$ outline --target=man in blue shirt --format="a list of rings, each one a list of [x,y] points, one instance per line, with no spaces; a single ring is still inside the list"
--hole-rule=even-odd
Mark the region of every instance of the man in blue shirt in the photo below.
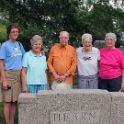
[[[22,62],[22,57],[25,52],[23,46],[22,47],[21,43],[17,42],[17,37],[18,39],[20,29],[19,28],[18,24],[14,23],[11,23],[7,28],[8,37],[9,39],[5,42],[2,45],[0,51],[0,70],[2,82],[2,88],[1,86],[2,93],[2,97],[4,104],[4,113],[6,124],[14,124],[14,120],[16,109],[18,97],[21,90],[20,89],[20,71],[22,67],[21,60]]]

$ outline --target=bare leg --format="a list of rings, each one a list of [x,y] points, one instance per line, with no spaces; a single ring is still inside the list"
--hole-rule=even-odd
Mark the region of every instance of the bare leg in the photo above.
[[[14,124],[14,120],[16,111],[17,106],[17,102],[13,102],[11,103],[10,112],[10,124]]]
[[[4,106],[4,115],[6,124],[10,124],[10,120],[9,122],[10,118],[10,109],[11,103],[6,103],[5,101]]]

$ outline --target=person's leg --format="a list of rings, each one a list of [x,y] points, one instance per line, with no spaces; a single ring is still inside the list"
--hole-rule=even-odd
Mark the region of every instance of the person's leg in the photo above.
[[[78,79],[78,89],[88,89],[88,79]]]
[[[112,92],[117,92],[121,89],[122,77],[118,77],[118,78],[111,79],[109,82],[109,91]]]
[[[108,79],[103,79],[99,78],[98,85],[99,89],[109,90]]]
[[[98,89],[98,78],[92,78],[94,79],[90,79],[89,82],[89,89]]]
[[[4,105],[4,115],[6,124],[10,124],[10,109],[11,103],[7,102],[9,103],[5,102]]]
[[[28,92],[31,93],[35,93],[36,91],[36,86],[34,85],[29,85],[31,84],[27,85]]]
[[[42,85],[37,85],[37,92],[41,91],[42,90],[47,90],[48,88],[47,89],[47,84],[40,84]]]
[[[10,112],[10,124],[14,124],[14,120],[16,111],[17,106],[17,102],[13,102],[11,103]]]

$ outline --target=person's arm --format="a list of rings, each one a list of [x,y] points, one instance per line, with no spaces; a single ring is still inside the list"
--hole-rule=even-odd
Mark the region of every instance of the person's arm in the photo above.
[[[122,82],[121,87],[121,91],[124,92],[124,69],[122,69]]]
[[[122,69],[122,80],[121,87],[121,91],[124,92],[124,56],[122,52],[120,56],[119,54],[120,60],[120,66]]]
[[[48,60],[47,64],[48,62],[48,66],[49,70],[52,74],[54,76],[55,80],[59,81],[59,77],[61,77],[56,73],[54,68],[52,64],[53,60],[53,55],[52,57],[53,52],[53,48],[52,48],[49,54]]]
[[[4,61],[7,57],[6,49],[5,45],[2,44],[1,48],[0,49],[0,70],[2,82],[2,88],[4,89],[8,89],[9,83],[8,85],[8,80],[6,76],[6,74],[4,68]]]
[[[26,82],[27,78],[26,80],[27,70],[27,68],[23,67],[22,68],[21,75],[22,87],[22,92],[28,92]]]
[[[52,74],[53,72],[54,74],[55,70],[52,64],[53,60],[53,51],[54,51],[52,47],[49,53],[48,61],[47,61],[49,70]]]
[[[0,62],[0,71],[2,82],[2,88],[4,89],[8,89],[8,81],[6,77],[6,75],[4,69],[4,60],[1,59]]]
[[[47,87],[48,91],[50,89],[50,85],[48,79],[48,77],[47,70],[45,71],[46,75],[47,84],[48,88]]]
[[[27,87],[27,76],[28,62],[28,53],[24,55],[22,61],[22,65],[21,76],[22,88],[22,92],[28,92]]]
[[[74,48],[73,55],[72,62],[70,67],[66,73],[64,74],[66,77],[70,75],[74,75],[76,68],[77,61],[76,50]]]
[[[67,77],[71,75],[74,75],[74,73],[76,69],[76,62],[77,58],[76,54],[76,50],[74,48],[73,55],[72,62],[70,67],[64,75],[60,76],[60,79],[58,80],[62,81],[66,80]]]
[[[98,62],[98,74],[99,76],[100,66],[100,51],[98,49],[98,60],[97,58]]]

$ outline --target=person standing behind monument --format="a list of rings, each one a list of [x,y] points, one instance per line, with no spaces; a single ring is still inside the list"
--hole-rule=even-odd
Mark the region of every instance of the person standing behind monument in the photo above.
[[[43,49],[43,45],[42,38],[38,35],[34,35],[31,40],[31,45],[32,49],[26,53],[25,54],[23,58],[22,65],[23,66],[22,69],[22,77],[21,75],[22,83],[22,90],[23,92],[36,93],[41,90],[47,90],[48,88],[47,76],[46,69],[47,71],[47,66],[46,57]]]
[[[107,33],[105,37],[105,43],[106,47],[101,49],[100,52],[100,74],[99,87],[100,89],[104,89],[109,91],[111,92],[118,91],[121,89],[121,85],[123,90],[124,90],[124,57],[122,51],[116,48],[115,49],[115,44],[117,40],[116,35],[113,33]]]
[[[98,62],[100,58],[100,54],[98,49],[92,46],[92,35],[87,33],[82,35],[82,43],[83,47],[77,48],[77,60],[78,76],[78,88],[81,89],[97,89],[98,87]]]
[[[52,74],[51,76],[52,84],[51,88],[54,90],[61,89],[72,89],[73,85],[73,77],[76,67],[76,52],[75,48],[74,48],[68,44],[69,40],[69,33],[66,31],[61,31],[59,37],[59,41],[60,43],[53,46],[50,51],[48,61],[48,65],[49,69]]]
[[[21,90],[20,78],[20,74],[22,66],[21,60],[22,62],[22,56],[24,55],[25,51],[21,43],[17,41],[17,39],[19,35],[20,29],[17,23],[11,23],[7,28],[8,40],[2,44],[0,51],[0,69],[2,85],[1,86],[2,96],[4,107],[4,112],[5,120],[6,124],[14,124],[14,121],[17,104],[18,97]]]

